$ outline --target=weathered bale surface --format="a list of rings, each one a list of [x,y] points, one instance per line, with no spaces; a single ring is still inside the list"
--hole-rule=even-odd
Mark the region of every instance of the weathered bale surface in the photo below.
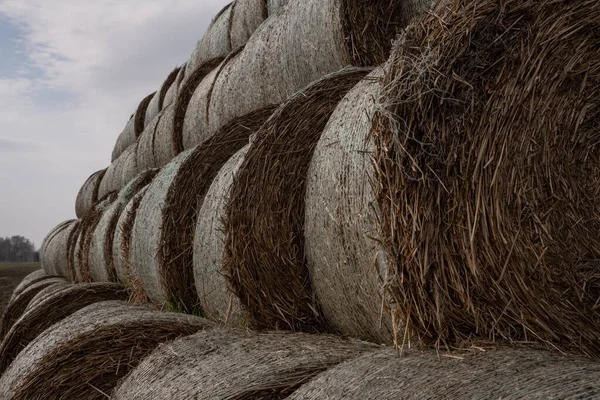
[[[374,205],[376,201],[372,186],[374,175],[372,164],[373,142],[370,137],[371,123],[380,90],[379,80],[383,71],[379,68],[356,85],[338,105],[328,122],[316,147],[307,175],[304,226],[306,256],[311,285],[327,323],[343,334],[379,343],[391,343],[394,338],[389,310],[385,308],[380,289],[383,283],[385,271],[380,254],[381,247],[377,239],[379,233],[378,218]]]
[[[144,98],[139,104],[134,117],[134,127],[136,139],[141,134],[144,128],[145,124],[145,120],[146,112],[147,108],[155,93],[152,93]]]
[[[48,278],[49,276],[43,269],[39,269],[27,275],[23,279],[17,286],[14,290],[11,297],[10,302],[11,302],[17,297],[26,289],[30,286],[40,281]]]
[[[264,22],[256,31],[242,52],[225,67],[215,82],[208,110],[209,127],[208,132],[214,132],[231,120],[267,104],[280,103],[315,80],[348,66],[376,66],[382,64],[388,57],[392,39],[432,0],[290,0],[281,14]]]
[[[165,96],[166,96],[167,92],[171,86],[175,81],[179,72],[179,66],[171,72],[161,86],[160,90],[155,93],[152,98],[146,110],[144,122],[144,131],[148,125],[156,116],[162,110]]]
[[[504,348],[455,354],[441,355],[433,351],[413,352],[400,356],[396,350],[387,348],[343,363],[324,372],[303,386],[290,396],[290,400],[314,400],[337,399],[359,400],[372,399],[390,400],[403,399],[540,399],[580,399],[597,398],[600,394],[600,364],[591,360],[564,356],[550,352],[537,350]]]
[[[112,162],[119,158],[119,157],[124,150],[128,148],[131,144],[135,143],[137,136],[135,130],[135,119],[133,114],[130,118],[123,131],[119,136],[112,152],[111,161]]]
[[[373,350],[372,346],[360,342],[350,341],[333,336],[281,333],[256,334],[222,330],[199,333],[161,346],[140,364],[115,391],[114,399],[176,398],[181,399],[282,399],[319,373],[342,362]]]
[[[120,186],[119,190],[127,185],[131,180],[135,178],[139,172],[143,172],[138,170],[137,160],[138,144],[140,142],[136,142],[132,147],[132,149],[128,152],[123,165]]]
[[[264,0],[236,0],[231,7],[229,26],[229,39],[232,50],[244,45],[263,21],[267,19],[269,15],[268,2]]]
[[[216,77],[223,68],[223,64],[209,73],[199,84],[196,88],[190,100],[184,117],[182,131],[182,142],[184,150],[190,149],[200,144],[210,136],[208,129],[208,106],[212,92],[212,88]]]
[[[370,69],[364,68],[350,68],[325,77],[299,92],[283,104],[259,130],[232,185],[227,213],[224,223],[226,234],[226,253],[225,272],[235,293],[249,312],[250,323],[258,329],[311,329],[320,328],[321,316],[314,301],[305,260],[303,235],[305,187],[307,172],[314,149],[328,120],[338,103],[354,85],[367,75]]]
[[[203,144],[183,153],[164,168],[151,185],[138,210],[143,217],[135,221],[133,233],[133,243],[132,264],[146,291],[152,301],[177,304],[192,313],[198,304],[198,299],[193,282],[193,242],[196,225],[197,211],[214,178],[227,160],[248,143],[249,138],[271,114],[275,107],[271,106],[235,121]]]
[[[51,244],[57,234],[68,228],[68,226],[75,220],[69,220],[60,223],[49,232],[44,239],[41,245],[40,250],[40,258],[42,269],[48,274],[53,275],[57,274],[54,257],[54,254],[51,250]]]
[[[112,283],[94,283],[90,284],[55,284],[42,290],[30,303],[25,312],[14,324],[8,332],[0,345],[0,377],[16,357],[27,345],[48,328],[81,309],[95,303],[111,300],[127,300],[129,294],[119,285]]]
[[[69,281],[73,282],[77,282],[79,277],[80,277],[78,264],[78,260],[76,255],[78,247],[78,240],[80,236],[82,224],[82,220],[78,220],[75,222],[75,226],[72,231],[68,238],[67,247],[67,263],[70,277]]]
[[[98,223],[94,229],[90,242],[90,247],[88,256],[88,260],[91,280],[95,282],[114,282],[118,280],[115,266],[113,262],[113,242],[118,221],[121,213],[132,198],[143,188],[150,184],[158,172],[158,169],[151,169],[140,174],[132,180],[123,188],[114,202],[108,206],[102,214]]]
[[[554,346],[600,356],[600,267],[600,185],[600,58],[598,52],[600,9],[597,1],[545,2],[455,0],[410,28],[394,49],[384,81],[381,112],[376,117],[374,133],[377,147],[376,191],[382,217],[382,233],[388,256],[387,288],[395,307],[397,321],[409,329],[407,337],[418,337],[430,343],[456,345],[466,338],[550,342]]]
[[[93,206],[98,200],[99,187],[103,177],[107,170],[105,169],[93,173],[86,181],[81,188],[76,199],[76,216],[81,219]]]
[[[166,94],[162,105],[161,110],[165,108],[168,105],[174,102],[178,95],[179,88],[186,74],[186,68],[187,62],[180,67],[177,75],[175,80],[168,90]]]
[[[69,239],[78,226],[78,221],[71,221],[61,229],[49,240],[44,249],[44,268],[49,275],[56,275],[61,276],[68,280],[73,280],[74,278],[71,270],[69,266]]]
[[[222,222],[225,215],[230,189],[235,175],[239,169],[250,146],[249,143],[225,163],[212,183],[198,212],[194,241],[193,261],[194,265],[194,281],[199,301],[205,315],[214,320],[233,325],[244,325],[244,319],[240,301],[230,288],[228,282],[223,273],[225,236]]]
[[[94,304],[82,309],[49,328],[32,341],[15,359],[0,379],[0,399],[105,399],[111,392],[119,380],[124,376],[158,345],[212,326],[210,322],[200,318],[182,314],[159,312],[146,307],[128,305],[120,301],[109,301]]]
[[[74,267],[75,271],[75,282],[79,283],[86,282],[90,282],[92,278],[91,274],[90,257],[90,250],[92,246],[94,232],[104,213],[109,207],[118,197],[118,193],[112,192],[107,198],[97,204],[81,221],[78,238],[76,244],[74,256],[77,260]]]
[[[211,60],[209,60],[199,66],[195,71],[191,73],[183,86],[181,86],[179,92],[174,111],[173,119],[173,141],[177,154],[191,147],[184,147],[184,126],[186,114],[188,107],[197,88],[210,72],[217,68],[223,62],[224,58],[218,58]]]
[[[44,288],[37,293],[33,297],[28,304],[23,313],[23,315],[42,301],[46,297],[54,293],[59,290],[68,285],[72,285],[74,284],[65,280],[64,282],[58,282]]]
[[[99,188],[98,199],[101,200],[103,199],[112,192],[118,192],[122,188],[123,182],[123,174],[124,168],[129,156],[130,152],[134,151],[137,143],[135,142],[125,150],[116,160],[111,163],[103,177]]]
[[[176,102],[165,107],[157,124],[154,134],[154,155],[157,167],[162,167],[168,163],[179,154],[177,147],[174,140],[174,119]]]
[[[138,171],[142,172],[149,169],[156,168],[158,164],[154,152],[154,144],[156,128],[162,116],[162,110],[148,124],[138,139],[136,156],[137,156],[136,162]]]
[[[66,282],[63,278],[57,277],[50,277],[44,279],[30,285],[9,303],[4,312],[0,326],[0,340],[2,340],[6,334],[11,328],[15,322],[19,319],[25,310],[29,303],[37,293],[46,287],[57,283]]]

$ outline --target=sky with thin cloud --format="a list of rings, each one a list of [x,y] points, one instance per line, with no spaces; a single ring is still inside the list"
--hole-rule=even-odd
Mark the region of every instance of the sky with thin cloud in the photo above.
[[[0,237],[19,235],[29,238],[39,247],[46,233],[61,221],[75,218],[75,200],[80,187],[90,174],[108,165],[115,141],[142,98],[158,89],[171,70],[186,61],[213,17],[230,0],[0,0]]]

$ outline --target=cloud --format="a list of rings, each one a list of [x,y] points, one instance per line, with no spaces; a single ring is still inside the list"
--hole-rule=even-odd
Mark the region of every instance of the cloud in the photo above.
[[[27,61],[22,65],[18,65],[10,78],[0,79],[0,185],[0,236],[23,234],[39,244],[46,232],[59,222],[74,217],[74,202],[80,186],[91,173],[108,165],[112,148],[128,118],[144,96],[158,89],[171,70],[187,59],[214,16],[229,0],[97,0],[93,2],[77,0],[0,0],[0,21],[8,21],[20,35],[13,40],[20,46],[17,50]]]

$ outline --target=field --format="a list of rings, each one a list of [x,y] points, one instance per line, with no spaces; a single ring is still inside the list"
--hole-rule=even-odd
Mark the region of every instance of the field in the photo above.
[[[40,263],[0,263],[0,315],[2,315],[14,289],[25,276],[34,271],[40,268]]]

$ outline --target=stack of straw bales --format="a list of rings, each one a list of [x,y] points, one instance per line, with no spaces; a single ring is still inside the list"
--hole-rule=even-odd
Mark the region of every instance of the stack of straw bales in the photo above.
[[[120,301],[107,301],[93,304],[84,308],[50,327],[27,345],[18,355],[0,378],[0,399],[51,399],[58,398],[81,399],[105,399],[122,378],[159,344],[188,335],[212,326],[210,322],[200,318],[180,314],[159,312],[146,307],[128,305]]]
[[[374,124],[377,169],[375,187],[382,218],[382,239],[387,251],[388,279],[385,286],[393,304],[397,323],[409,329],[400,334],[432,343],[456,345],[476,336],[494,340],[542,341],[561,348],[600,356],[600,283],[597,265],[600,259],[600,210],[598,177],[600,172],[600,59],[599,54],[600,8],[595,0],[545,2],[453,0],[411,27],[396,45],[386,71],[380,110]]]
[[[135,369],[115,391],[114,399],[139,399],[160,398],[199,399],[283,399],[312,377],[329,368],[373,349],[370,345],[333,336],[277,333],[255,334],[231,331],[216,330],[203,332],[161,346]]]
[[[56,284],[42,290],[30,303],[26,310],[5,335],[0,345],[0,376],[4,372],[21,351],[33,340],[48,328],[81,309],[95,303],[112,300],[127,300],[129,294],[119,285],[112,283],[93,283],[91,284],[76,284],[64,285]]]
[[[322,322],[318,307],[314,302],[305,261],[303,237],[305,187],[307,171],[314,149],[329,118],[338,103],[354,85],[367,75],[370,70],[362,68],[350,68],[325,77],[294,96],[279,108],[259,130],[255,141],[249,149],[232,185],[225,224],[226,238],[226,250],[225,271],[233,289],[249,312],[249,321],[254,327],[272,329],[315,329]]]

